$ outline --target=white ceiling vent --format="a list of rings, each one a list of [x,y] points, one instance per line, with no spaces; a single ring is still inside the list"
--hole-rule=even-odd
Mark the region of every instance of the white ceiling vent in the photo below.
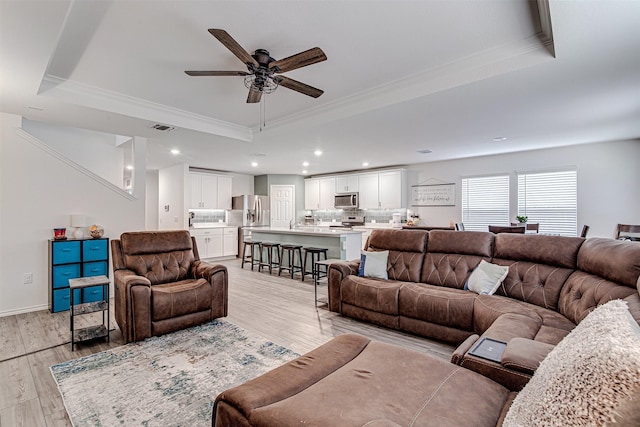
[[[150,127],[153,129],[154,129],[165,132],[169,132],[175,129],[176,128],[168,125],[160,124],[155,124]]]

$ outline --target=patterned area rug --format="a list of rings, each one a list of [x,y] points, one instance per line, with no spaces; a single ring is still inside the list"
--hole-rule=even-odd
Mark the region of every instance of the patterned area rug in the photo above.
[[[220,392],[256,377],[298,356],[292,351],[251,334],[239,327],[224,321],[214,321],[207,324],[113,349],[52,366],[51,371],[60,391],[69,416],[74,426],[210,426],[214,399]]]

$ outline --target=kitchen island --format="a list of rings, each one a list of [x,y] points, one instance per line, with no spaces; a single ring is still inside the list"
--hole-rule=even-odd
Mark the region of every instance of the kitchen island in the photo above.
[[[362,240],[362,232],[358,231],[340,228],[314,227],[296,228],[290,229],[286,228],[268,227],[245,227],[244,231],[250,231],[253,239],[265,242],[268,242],[300,245],[304,247],[319,247],[328,249],[328,257],[343,260],[350,260],[359,259],[360,255]]]

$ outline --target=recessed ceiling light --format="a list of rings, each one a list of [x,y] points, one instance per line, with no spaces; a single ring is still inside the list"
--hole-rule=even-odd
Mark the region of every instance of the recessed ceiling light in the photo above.
[[[251,166],[253,167],[257,167],[258,165],[258,163],[254,161],[255,162],[251,162]]]
[[[171,154],[176,155],[180,154],[180,150],[176,149],[172,149],[170,150]]]
[[[509,138],[505,137],[494,137],[492,140],[495,142],[500,142],[505,141]]]
[[[27,106],[28,109],[30,109],[38,111],[43,111],[44,109],[44,108],[36,106]]]
[[[307,170],[303,170],[302,173],[302,174],[306,174],[309,172]]]
[[[364,162],[363,161],[362,166],[365,167],[369,166],[369,162]]]
[[[309,166],[309,162],[307,161],[305,161],[301,164],[305,167]]]
[[[424,149],[416,151],[421,154],[427,154],[432,153],[432,150],[428,149]]]
[[[314,155],[318,156],[322,155],[323,152],[320,150],[315,150],[314,153]]]
[[[127,165],[126,168],[128,170],[132,170],[134,169],[132,165]]]

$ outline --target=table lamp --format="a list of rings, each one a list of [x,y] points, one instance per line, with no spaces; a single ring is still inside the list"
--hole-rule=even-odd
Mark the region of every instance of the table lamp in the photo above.
[[[86,227],[86,216],[81,214],[71,214],[71,228],[75,228],[71,236],[76,239],[80,239],[84,237],[84,233],[83,228]]]

